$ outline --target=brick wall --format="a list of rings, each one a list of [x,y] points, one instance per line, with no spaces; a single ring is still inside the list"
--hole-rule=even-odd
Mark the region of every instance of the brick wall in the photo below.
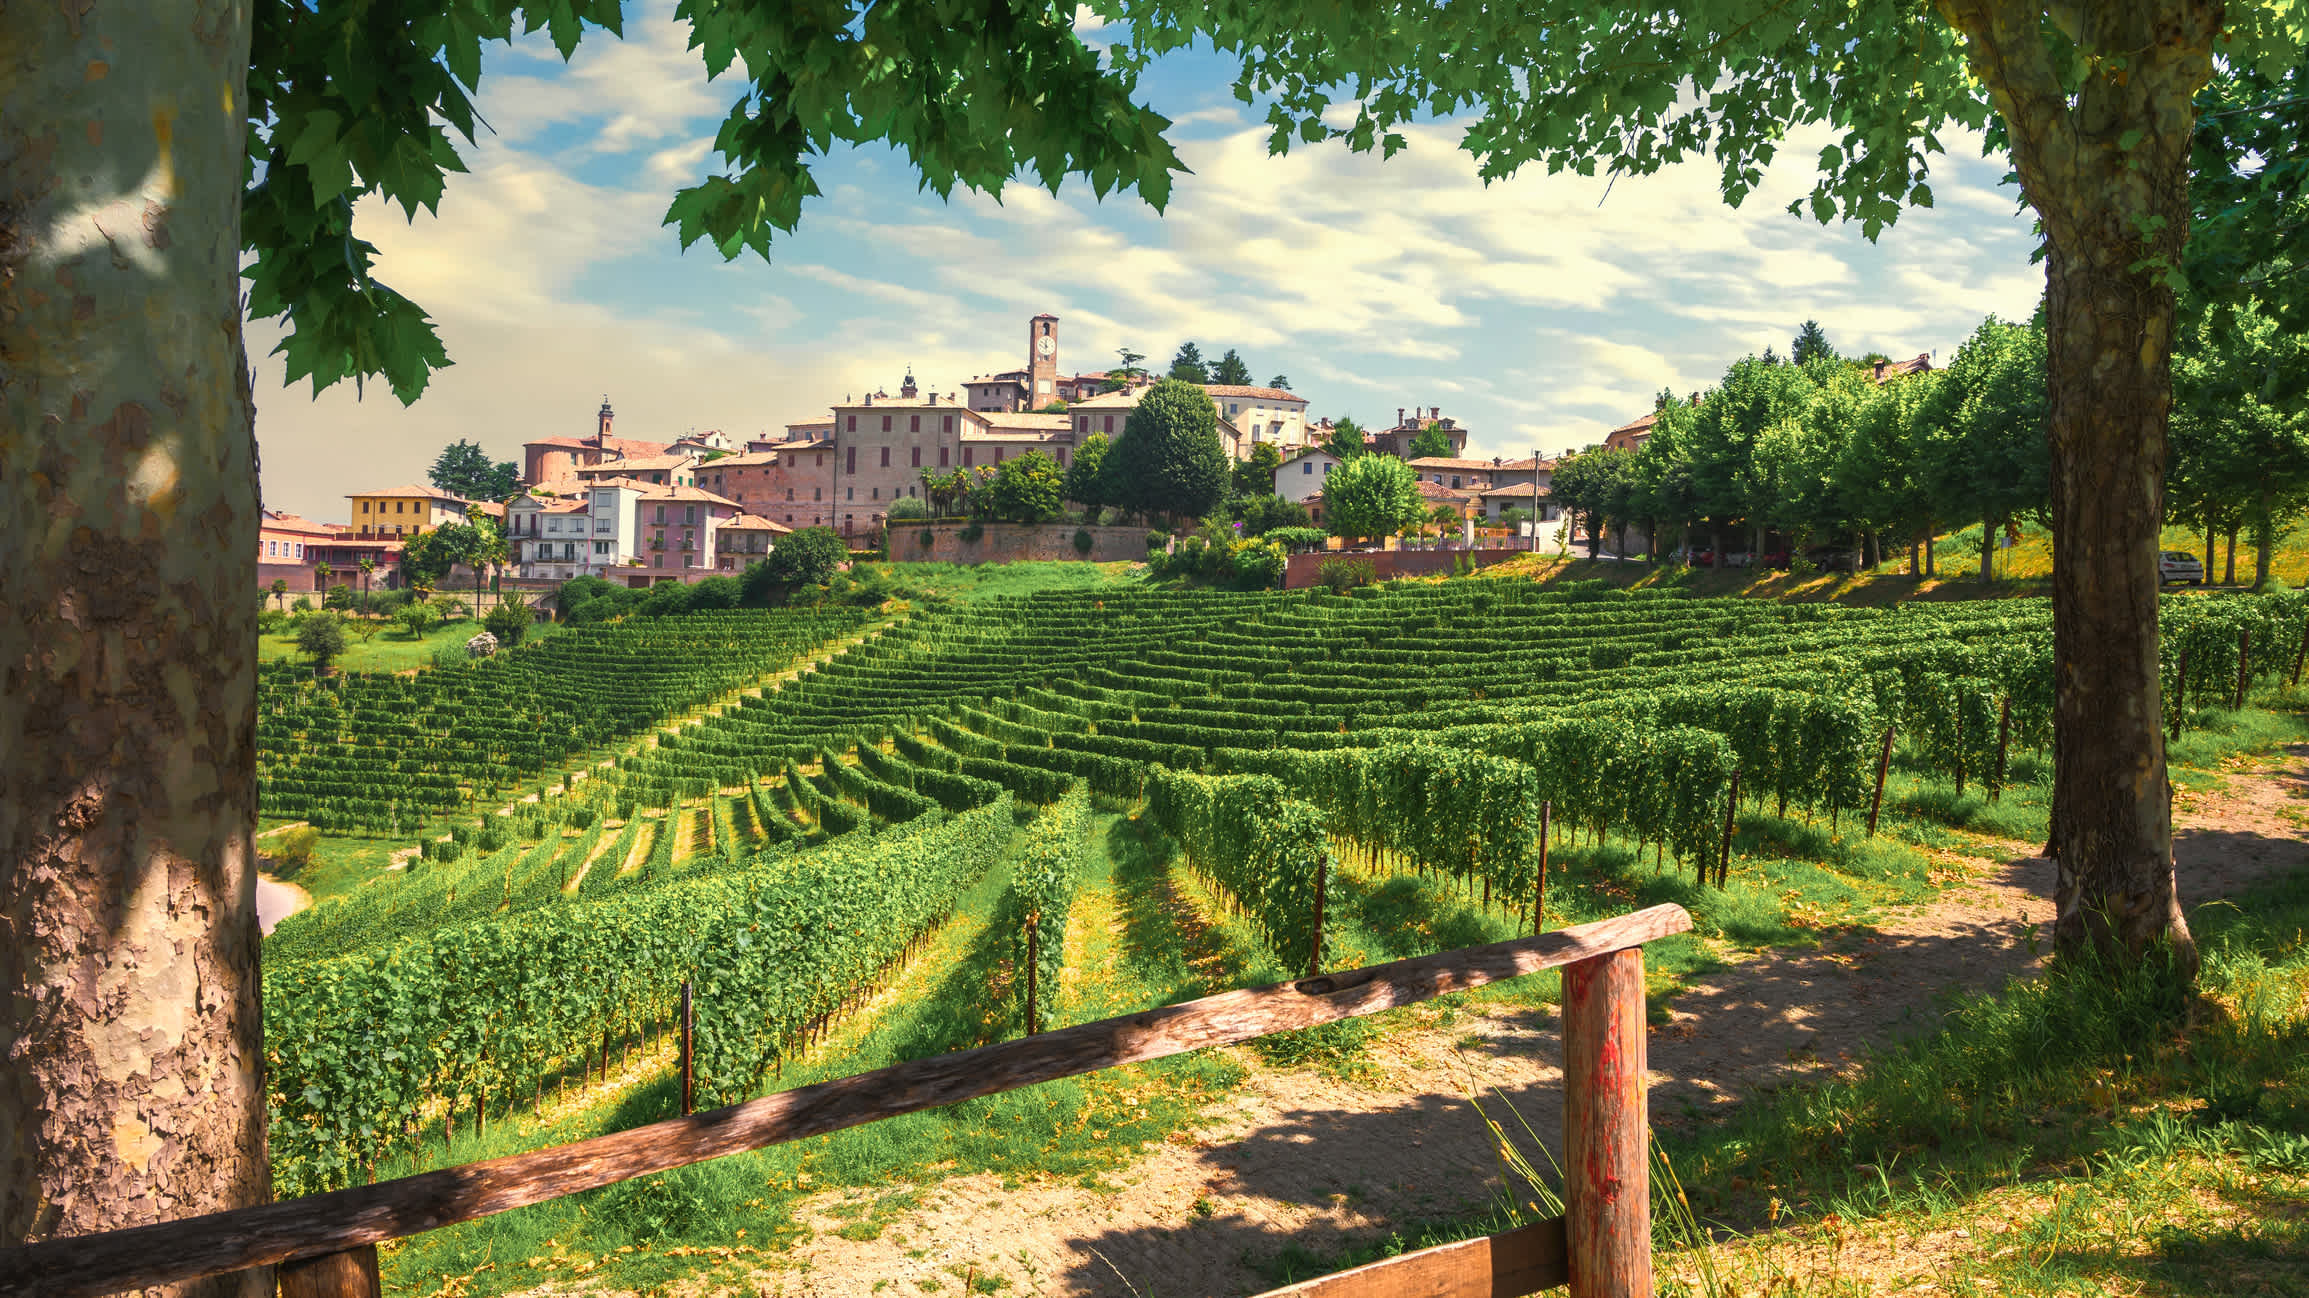
[[[1504,548],[1426,550],[1338,553],[1313,553],[1294,555],[1288,558],[1284,585],[1286,589],[1300,589],[1320,584],[1320,566],[1334,557],[1371,562],[1376,580],[1400,577],[1450,574],[1463,557],[1472,556],[1477,567],[1488,566],[1528,554],[1527,548]]]
[[[939,524],[928,527],[933,539],[929,548],[920,543],[923,524],[902,521],[890,529],[890,557],[897,561],[926,561],[971,563],[1040,560],[1086,560],[1099,562],[1145,560],[1147,527],[1089,527],[1094,544],[1087,556],[1074,548],[1075,526],[1055,522],[1036,526],[984,523],[982,536],[974,543],[960,540],[963,524]]]

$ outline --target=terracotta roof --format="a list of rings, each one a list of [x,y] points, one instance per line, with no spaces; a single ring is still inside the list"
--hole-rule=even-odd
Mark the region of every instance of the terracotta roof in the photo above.
[[[775,450],[726,455],[700,466],[701,470],[740,467],[768,466],[777,463],[779,452]]]
[[[1420,457],[1408,461],[1413,467],[1469,471],[1529,471],[1534,461],[1529,457],[1519,460],[1496,460],[1465,457]]]
[[[265,510],[261,526],[263,530],[300,533],[307,535],[335,536],[349,528],[344,525],[317,522],[292,513]]]
[[[1503,484],[1475,490],[1469,494],[1482,497],[1503,497],[1528,500],[1533,496],[1533,487],[1529,484]],[[1552,489],[1542,486],[1537,493],[1542,500],[1552,496]]]
[[[577,448],[587,447],[592,444],[582,439],[564,437],[546,437],[523,442],[523,447],[542,446]]]
[[[1299,402],[1303,406],[1308,398],[1287,390],[1258,386],[1208,384],[1202,385],[1207,393],[1214,397],[1226,397]]]
[[[608,460],[596,465],[582,466],[575,471],[580,475],[633,471],[668,470],[688,467],[697,463],[697,457],[686,454],[672,455],[661,454]]]
[[[1328,454],[1327,448],[1320,444],[1312,444],[1295,448],[1282,458],[1281,465],[1287,465],[1313,454]]]
[[[414,497],[446,501],[468,506],[473,503],[459,496],[427,486],[405,485],[384,490],[353,493],[347,493],[347,499],[384,497],[391,498],[403,498]]]
[[[1436,502],[1460,503],[1479,494],[1480,490],[1468,489],[1456,489],[1422,479],[1418,479],[1415,485],[1418,493],[1423,499]]]
[[[789,432],[799,429],[817,429],[832,430],[834,423],[833,416],[829,415],[824,417],[787,422],[784,426]]]
[[[533,511],[539,513],[554,514],[578,512],[588,509],[588,503],[582,500],[544,499],[529,497],[530,505],[525,512]]]
[[[1656,421],[1659,414],[1655,411],[1611,430],[1611,433],[1632,433],[1648,430]]]
[[[644,501],[681,501],[725,505],[735,508],[741,508],[737,502],[697,487],[686,485],[664,485],[642,484],[645,489]]]
[[[656,484],[620,476],[616,477],[597,479],[577,489],[607,487],[628,488],[647,493],[665,490],[664,484]]]
[[[1073,421],[1070,414],[1046,414],[1031,412],[981,412],[989,428],[977,437],[995,437],[1027,434],[1065,433],[1072,429]],[[974,436],[969,430],[964,430],[963,437]]]
[[[614,451],[628,457],[643,457],[661,455],[668,451],[671,444],[666,442],[648,441],[611,436],[601,440],[604,449]]]
[[[1920,354],[1910,360],[1878,362],[1871,366],[1871,378],[1880,384],[1895,377],[1930,371],[1932,367],[1929,354]]]
[[[1132,408],[1144,397],[1145,389],[1134,388],[1099,394],[1070,403],[1068,411],[1125,409]]]
[[[765,518],[749,514],[741,514],[734,518],[723,521],[720,525],[720,530],[768,531],[778,533],[789,533],[795,529],[788,525]]]

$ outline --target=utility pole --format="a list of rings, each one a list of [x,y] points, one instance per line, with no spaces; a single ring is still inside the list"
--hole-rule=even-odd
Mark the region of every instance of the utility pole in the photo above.
[[[1533,508],[1532,512],[1530,544],[1528,550],[1535,553],[1538,549],[1541,515],[1539,468],[1542,459],[1539,448],[1535,443],[1532,464]]]

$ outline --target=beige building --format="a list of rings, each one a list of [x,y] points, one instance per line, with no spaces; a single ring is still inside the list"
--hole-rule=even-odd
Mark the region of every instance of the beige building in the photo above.
[[[418,535],[446,523],[467,521],[472,511],[472,502],[428,486],[406,485],[373,492],[348,494],[352,535],[359,539],[403,538]]]

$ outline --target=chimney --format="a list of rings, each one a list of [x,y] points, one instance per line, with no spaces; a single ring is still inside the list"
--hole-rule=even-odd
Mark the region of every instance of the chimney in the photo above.
[[[1405,408],[1398,407],[1398,426],[1402,425],[1405,420]]]
[[[1440,414],[1440,407],[1429,407],[1430,418],[1439,418]]]
[[[1496,470],[1502,466],[1503,462],[1501,457],[1495,456],[1491,462]]]

